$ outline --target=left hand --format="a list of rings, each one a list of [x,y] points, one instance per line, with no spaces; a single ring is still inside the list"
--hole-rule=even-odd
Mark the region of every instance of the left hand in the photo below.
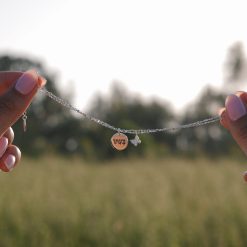
[[[225,103],[225,108],[222,108],[220,112],[221,119],[221,123],[231,134],[234,139],[245,154],[246,156],[247,154],[247,101],[247,93],[245,92],[237,92],[236,94],[232,94],[227,97]]]
[[[236,142],[245,154],[246,156],[247,154],[247,93],[242,91],[234,94],[230,95],[226,98],[225,106],[226,107],[221,109],[220,113],[221,119],[221,124],[229,131]],[[245,172],[244,174],[244,178],[247,182],[247,172]]]

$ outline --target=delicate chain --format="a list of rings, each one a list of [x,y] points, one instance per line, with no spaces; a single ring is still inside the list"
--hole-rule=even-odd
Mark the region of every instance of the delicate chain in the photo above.
[[[202,120],[187,124],[174,127],[165,128],[151,129],[124,129],[115,127],[105,122],[79,110],[63,99],[62,99],[50,92],[46,89],[42,88],[38,90],[43,93],[50,98],[56,102],[69,109],[78,113],[87,119],[105,127],[112,130],[120,133],[137,134],[145,134],[161,132],[170,132],[177,131],[183,129],[191,128],[206,125],[212,123],[217,122],[220,120],[220,116],[215,116]]]

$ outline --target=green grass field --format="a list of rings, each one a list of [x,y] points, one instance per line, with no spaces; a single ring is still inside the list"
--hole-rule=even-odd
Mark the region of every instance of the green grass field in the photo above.
[[[242,174],[246,167],[238,162],[223,160],[218,161],[196,160],[165,160],[161,161],[149,160],[127,160],[98,165],[87,165],[78,159],[46,158],[39,160],[33,160],[23,159],[21,165],[10,174],[0,173],[0,247],[15,246],[53,246],[142,246],[147,247],[163,246],[182,247],[231,246],[238,247],[247,246],[247,184],[242,181]]]

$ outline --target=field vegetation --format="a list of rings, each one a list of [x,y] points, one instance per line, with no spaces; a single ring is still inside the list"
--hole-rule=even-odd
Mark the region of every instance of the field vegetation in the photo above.
[[[0,180],[1,191],[0,196],[0,247],[17,246],[44,246],[48,247],[65,246],[163,246],[180,247],[247,246],[246,230],[247,226],[247,185],[243,182],[241,174],[245,168],[240,162],[220,159],[216,161],[204,159],[188,160],[179,159],[151,160],[127,160],[106,162],[102,164],[87,164],[79,159],[68,159],[56,157],[48,157],[37,160],[24,158],[20,166],[10,174],[0,173]]]

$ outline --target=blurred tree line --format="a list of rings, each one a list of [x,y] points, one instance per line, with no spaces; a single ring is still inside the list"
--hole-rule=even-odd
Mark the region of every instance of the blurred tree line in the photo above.
[[[199,154],[214,157],[230,155],[240,155],[239,149],[233,141],[230,135],[218,123],[206,126],[188,129],[173,133],[167,134],[140,135],[142,142],[137,148],[130,144],[127,150],[121,152],[115,151],[111,146],[110,139],[114,132],[78,117],[71,112],[39,93],[28,110],[28,131],[23,134],[21,120],[15,124],[15,143],[20,146],[25,155],[41,155],[49,153],[58,153],[64,155],[79,155],[87,159],[98,159],[105,160],[110,158],[131,156],[158,157],[173,155],[181,156],[188,155],[192,157]],[[224,106],[225,97],[231,92],[242,89],[247,78],[247,65],[243,45],[240,43],[236,43],[229,49],[225,64],[225,81],[219,90],[209,86],[205,88],[194,102],[186,108],[183,114],[177,115],[168,103],[157,100],[145,101],[140,97],[129,92],[119,83],[114,83],[109,97],[99,94],[95,96],[88,113],[115,126],[132,129],[159,128],[188,123],[203,119],[217,114],[220,107]],[[56,75],[45,68],[44,64],[29,58],[3,55],[0,58],[0,71],[7,71],[11,70],[24,71],[33,68],[47,79],[47,89],[57,95],[70,101],[71,97],[59,91],[56,82]],[[129,135],[129,140],[135,137]]]

